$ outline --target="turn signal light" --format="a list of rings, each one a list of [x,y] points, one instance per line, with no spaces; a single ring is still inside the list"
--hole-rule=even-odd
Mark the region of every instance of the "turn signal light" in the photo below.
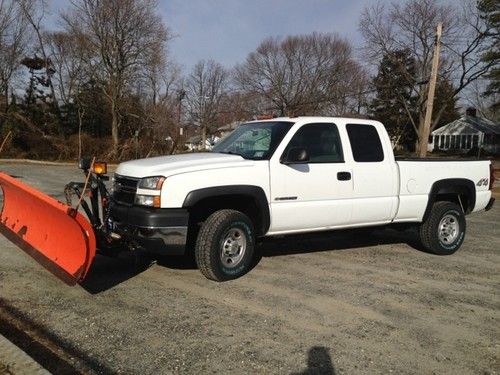
[[[159,196],[154,196],[153,201],[153,207],[159,208],[161,205],[161,197]]]
[[[94,162],[93,168],[93,172],[96,174],[101,175],[107,174],[107,163],[105,162]]]

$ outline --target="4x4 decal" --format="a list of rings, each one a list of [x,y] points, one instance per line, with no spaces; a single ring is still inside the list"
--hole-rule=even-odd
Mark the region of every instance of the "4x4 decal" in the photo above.
[[[481,186],[488,186],[488,182],[489,182],[488,178],[484,178],[480,179],[477,183],[476,186],[480,187]]]

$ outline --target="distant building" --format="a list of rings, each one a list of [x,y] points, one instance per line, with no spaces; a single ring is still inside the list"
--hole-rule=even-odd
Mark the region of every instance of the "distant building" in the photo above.
[[[453,151],[463,153],[467,153],[470,149],[479,147],[490,153],[496,154],[500,154],[500,125],[481,117],[477,116],[475,108],[469,108],[464,116],[433,131],[429,139],[428,150],[433,151],[441,150],[446,151]]]
[[[241,123],[240,121],[236,121],[231,123],[227,124],[216,129],[213,134],[207,135],[206,147],[204,148],[207,150],[211,150],[217,141],[224,137],[236,129]],[[203,149],[202,144],[202,136],[199,134],[195,134],[195,135],[187,139],[185,143],[186,148],[190,151],[195,151]]]
[[[218,128],[217,129],[217,133],[221,135],[220,136],[221,138],[235,130],[236,128],[240,126],[242,122],[240,121],[236,121],[225,125]]]
[[[202,136],[200,135],[196,135],[186,139],[188,140],[184,143],[188,151],[199,151],[204,149],[202,146],[203,142],[202,141]],[[205,146],[205,150],[211,150],[216,142],[220,139],[219,137],[212,135],[208,136],[207,137]]]

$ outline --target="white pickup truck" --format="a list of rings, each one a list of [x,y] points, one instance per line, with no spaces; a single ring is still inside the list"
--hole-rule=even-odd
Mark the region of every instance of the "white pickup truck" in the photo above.
[[[466,228],[465,215],[492,207],[493,170],[490,161],[439,160],[429,159],[395,159],[387,132],[381,122],[360,119],[320,117],[296,117],[250,122],[242,125],[215,145],[211,153],[196,153],[143,159],[121,163],[115,172],[108,224],[114,232],[131,234],[145,249],[177,255],[192,246],[199,269],[207,278],[220,281],[236,278],[247,272],[251,265],[257,237],[401,223],[418,224],[421,243],[430,252],[441,255],[453,254],[463,244]]]

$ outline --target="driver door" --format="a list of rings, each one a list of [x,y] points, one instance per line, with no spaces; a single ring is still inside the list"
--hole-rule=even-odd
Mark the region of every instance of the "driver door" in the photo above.
[[[341,136],[336,125],[332,123],[313,123],[304,125],[297,130],[286,147],[281,157],[274,157],[271,161],[271,208],[272,212],[271,233],[304,231],[314,229],[320,230],[348,224],[351,218],[353,189],[352,170],[344,161]],[[299,163],[287,163],[287,155],[291,149],[304,149],[308,155],[308,161]]]

